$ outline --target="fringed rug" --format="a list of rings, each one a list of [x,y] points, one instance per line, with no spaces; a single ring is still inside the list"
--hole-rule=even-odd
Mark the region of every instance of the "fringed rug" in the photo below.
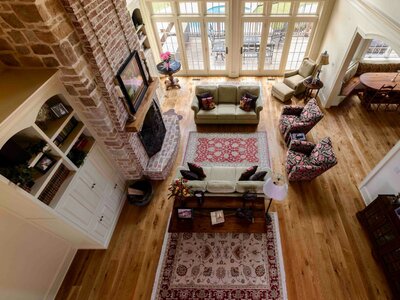
[[[185,155],[182,163],[184,166],[188,162],[194,162],[203,166],[246,166],[257,165],[260,167],[270,167],[270,160],[268,148],[267,135],[266,131],[251,133],[206,133],[190,132],[189,135]]]
[[[271,213],[273,222],[267,228],[266,233],[166,233],[157,271],[152,297],[153,300],[174,299],[202,299],[207,300],[216,299],[220,300],[229,299],[247,299],[268,300],[287,299],[284,270],[279,233],[279,227],[276,213]]]

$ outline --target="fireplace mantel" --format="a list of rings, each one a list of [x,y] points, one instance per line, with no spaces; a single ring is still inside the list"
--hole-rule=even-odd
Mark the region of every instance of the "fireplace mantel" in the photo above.
[[[127,123],[126,122],[125,129],[128,132],[139,132],[141,128],[145,118],[147,112],[152,102],[154,94],[159,84],[158,80],[154,77],[153,80],[149,85],[146,94],[139,107],[135,115],[136,118],[133,122]]]

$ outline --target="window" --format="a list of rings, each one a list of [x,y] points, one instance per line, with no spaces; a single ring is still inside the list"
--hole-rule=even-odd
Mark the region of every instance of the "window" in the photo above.
[[[291,13],[291,2],[275,1],[273,1],[272,4],[271,11],[271,15],[290,15]]]
[[[161,52],[165,52],[169,51],[171,54],[175,55],[175,59],[180,60],[181,60],[179,50],[178,40],[177,39],[175,26],[174,22],[156,22],[156,27],[159,39],[161,46]]]
[[[264,70],[279,70],[281,61],[282,53],[285,41],[286,34],[288,26],[288,22],[272,22],[269,29],[265,55],[266,55],[264,63]]]
[[[318,8],[318,2],[301,2],[299,3],[298,14],[300,15],[304,15],[317,14]]]
[[[172,14],[172,7],[170,2],[152,2],[152,6],[153,14]]]
[[[264,6],[263,2],[245,2],[244,5],[244,9],[243,13],[246,14],[263,14],[264,10]]]
[[[297,69],[300,65],[304,57],[305,53],[307,49],[309,38],[311,34],[313,26],[313,22],[296,22],[295,24],[288,55],[286,66],[286,70],[292,70]]]
[[[204,64],[202,47],[201,34],[201,26],[200,22],[182,22],[182,30],[184,38],[184,45],[186,54],[187,66],[189,70],[200,70],[204,69]]]
[[[396,60],[400,60],[400,58],[396,52],[387,44],[382,41],[373,39],[370,44],[364,55],[364,59],[366,60],[387,59]]]
[[[226,2],[224,1],[222,2],[207,2],[206,4],[207,14],[225,14],[226,12]]]
[[[179,2],[179,6],[180,14],[199,14],[199,11],[198,2],[192,1],[190,2]]]

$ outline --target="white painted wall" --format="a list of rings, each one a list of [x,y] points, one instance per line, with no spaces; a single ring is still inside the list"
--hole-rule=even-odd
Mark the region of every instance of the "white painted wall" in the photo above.
[[[400,140],[386,155],[378,164],[368,175],[359,186],[359,189],[365,202],[367,205],[373,201],[379,194],[396,194],[400,193]]]
[[[324,88],[320,91],[322,105],[326,107],[339,104],[341,99],[337,97],[340,91],[340,83],[343,75],[344,62],[349,47],[357,30],[365,39],[377,38],[388,43],[394,48],[396,52],[400,53],[400,27],[391,18],[397,16],[396,21],[400,20],[400,9],[394,9],[400,5],[400,1],[386,0],[375,0],[373,1],[380,9],[380,11],[374,10],[373,6],[366,4],[366,1],[371,1],[373,0],[337,0],[332,13],[321,47],[321,51],[327,50],[330,55],[330,64],[323,67],[320,77],[324,84]]]
[[[67,242],[53,235],[42,230],[23,219],[16,216],[0,207],[0,299],[15,300],[45,299],[54,297],[60,283],[59,273],[64,275],[72,258],[70,255],[71,249]]]

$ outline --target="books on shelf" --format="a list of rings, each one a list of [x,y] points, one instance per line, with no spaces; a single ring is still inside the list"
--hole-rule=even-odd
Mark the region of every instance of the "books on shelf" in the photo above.
[[[225,222],[224,214],[223,210],[217,210],[219,211],[214,211],[210,213],[211,219],[211,224],[213,225],[220,224]]]
[[[55,139],[54,142],[58,147],[68,136],[78,124],[78,121],[73,117],[72,117],[62,130]]]
[[[52,200],[56,194],[62,184],[68,176],[70,172],[62,163],[59,168],[57,170],[54,175],[50,180],[39,196],[38,199],[47,205],[49,205]]]
[[[73,148],[80,150],[83,150],[88,143],[89,141],[88,137],[86,137],[83,133],[78,139],[75,144]]]

